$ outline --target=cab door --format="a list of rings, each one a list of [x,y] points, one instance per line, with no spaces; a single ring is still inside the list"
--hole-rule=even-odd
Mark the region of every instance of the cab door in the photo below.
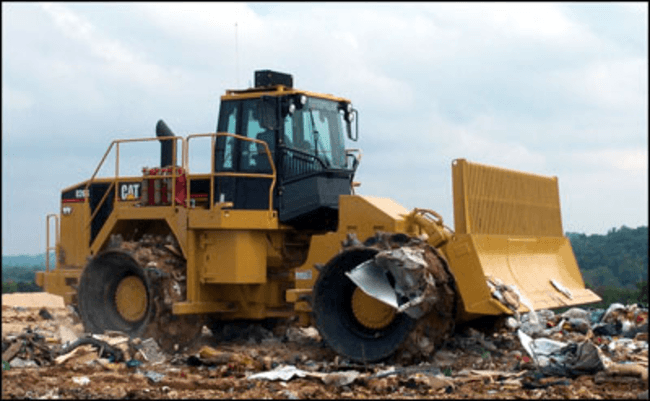
[[[222,103],[219,123],[217,128],[218,132],[228,132],[254,139],[262,140],[266,142],[271,152],[271,157],[275,163],[275,152],[277,137],[277,124],[273,124],[273,120],[276,110],[274,97],[269,99],[254,99]],[[215,172],[234,172],[252,174],[272,174],[273,171],[264,147],[256,143],[237,139],[233,137],[218,137],[215,149]],[[271,179],[263,177],[242,177],[226,176],[224,177],[215,177],[215,201],[232,202],[235,209],[269,209],[269,194]]]

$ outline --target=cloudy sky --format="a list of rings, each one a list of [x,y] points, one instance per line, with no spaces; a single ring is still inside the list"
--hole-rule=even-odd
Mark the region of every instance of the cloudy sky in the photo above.
[[[360,140],[348,146],[363,148],[363,159],[356,179],[362,182],[359,193],[392,198],[409,208],[422,207],[436,210],[452,224],[451,160],[458,158],[559,177],[564,231],[604,234],[613,227],[648,225],[648,3],[233,3],[2,3],[2,253],[6,255],[42,253],[45,246],[45,214],[60,211],[60,189],[90,178],[112,139],[153,137],[156,121],[162,117],[177,135],[214,132],[220,95],[226,90],[249,86],[257,69],[272,69],[293,73],[295,87],[348,97],[359,111]],[[150,158],[140,149],[124,156],[137,167],[157,164],[159,148],[156,144]]]

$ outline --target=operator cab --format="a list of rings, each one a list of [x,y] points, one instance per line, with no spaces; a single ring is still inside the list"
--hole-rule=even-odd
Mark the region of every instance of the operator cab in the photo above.
[[[338,195],[352,194],[352,180],[358,164],[357,158],[346,153],[344,133],[352,140],[357,140],[357,126],[351,127],[356,113],[348,100],[332,96],[293,89],[292,75],[265,70],[256,72],[254,88],[243,90],[229,90],[222,96],[217,131],[265,141],[268,145],[277,174],[277,180],[273,195],[273,205],[281,222],[299,228],[311,228],[335,231],[338,223]],[[271,179],[259,176],[273,173],[265,148],[257,143],[243,140],[230,136],[219,136],[215,148],[215,172],[231,172],[252,174],[248,176],[216,176],[215,199],[233,203],[234,209],[268,209]]]

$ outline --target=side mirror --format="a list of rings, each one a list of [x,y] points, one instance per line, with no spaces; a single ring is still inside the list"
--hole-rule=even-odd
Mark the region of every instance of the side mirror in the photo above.
[[[348,138],[353,141],[358,141],[358,112],[356,109],[352,109],[350,113],[346,113],[345,118],[346,121]],[[352,121],[354,121],[354,127]]]

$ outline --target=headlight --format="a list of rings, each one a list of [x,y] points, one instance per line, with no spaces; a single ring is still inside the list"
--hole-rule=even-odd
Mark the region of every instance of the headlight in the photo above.
[[[305,95],[301,95],[300,98],[300,103],[301,105],[305,105],[307,101],[307,97]]]
[[[348,103],[346,107],[346,110],[348,114],[352,112],[352,104],[350,103]]]
[[[288,110],[289,114],[293,114],[295,112],[296,108],[296,106],[292,103],[291,102],[288,108]]]

